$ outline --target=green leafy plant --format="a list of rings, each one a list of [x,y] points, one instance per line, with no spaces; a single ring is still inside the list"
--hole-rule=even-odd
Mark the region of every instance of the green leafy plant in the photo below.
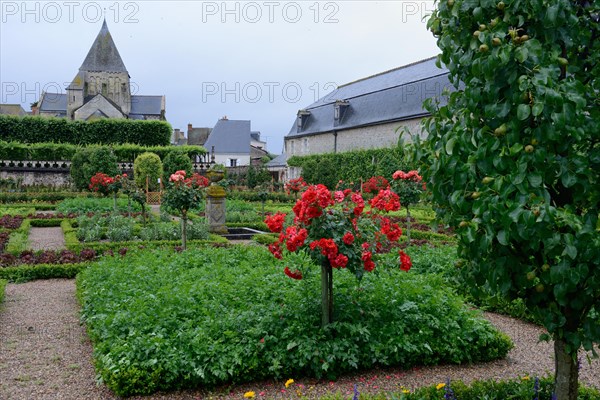
[[[134,179],[137,186],[143,190],[156,191],[161,187],[157,180],[163,176],[163,167],[159,156],[153,153],[146,152],[140,155],[135,159],[134,166]]]
[[[103,173],[109,176],[115,176],[119,174],[116,157],[109,147],[91,146],[78,150],[72,158],[71,169],[71,177],[77,189],[81,190],[85,190],[89,189],[90,180],[96,173]]]
[[[184,170],[188,176],[192,175],[193,166],[189,155],[183,151],[172,151],[166,155],[163,159],[163,177],[162,175],[163,182],[167,182],[172,174],[179,170]]]
[[[378,276],[366,274],[359,289],[352,274],[340,274],[336,282],[336,301],[346,306],[336,309],[336,322],[320,330],[319,274],[308,272],[301,282],[292,282],[281,274],[276,261],[264,248],[253,246],[234,246],[226,249],[216,248],[189,249],[184,253],[175,253],[171,250],[128,251],[126,263],[118,257],[104,258],[80,273],[77,279],[77,292],[82,305],[82,314],[94,346],[95,365],[104,382],[119,395],[131,395],[184,387],[213,386],[228,382],[240,382],[302,375],[333,378],[345,372],[380,366],[404,366],[475,362],[504,357],[511,346],[510,340],[474,311],[470,310],[437,277],[403,274],[396,269],[382,269]],[[313,261],[297,253],[289,263],[296,268]]]
[[[600,70],[600,47],[597,3],[585,1],[517,2],[487,3],[456,0],[439,3],[428,22],[442,52],[439,62],[447,66],[454,91],[447,96],[447,104],[439,104],[430,98],[425,105],[432,115],[423,125],[429,136],[423,148],[417,146],[415,153],[427,155],[421,171],[430,185],[441,218],[456,229],[459,236],[459,256],[464,259],[463,270],[470,288],[487,290],[493,295],[522,299],[529,310],[543,323],[554,343],[556,366],[556,395],[558,400],[576,400],[578,388],[577,352],[580,347],[593,352],[593,343],[600,341],[600,322],[597,311],[600,307],[600,236],[598,232],[600,208],[600,159],[598,89]]]

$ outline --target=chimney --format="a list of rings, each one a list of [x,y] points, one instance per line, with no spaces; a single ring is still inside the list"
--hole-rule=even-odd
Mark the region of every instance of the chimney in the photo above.
[[[189,134],[192,130],[193,128],[192,129],[192,124],[190,123],[188,123],[188,127],[187,128],[188,136]]]
[[[220,119],[224,120],[228,120],[228,117],[225,115]]]

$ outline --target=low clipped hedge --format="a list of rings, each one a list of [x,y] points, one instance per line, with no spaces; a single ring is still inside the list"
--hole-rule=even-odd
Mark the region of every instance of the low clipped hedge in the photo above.
[[[49,203],[61,201],[65,199],[92,196],[92,193],[72,192],[43,192],[39,193],[29,192],[0,192],[0,203],[31,203],[36,209],[41,210],[47,207],[46,209],[52,209],[48,207],[54,207],[53,205],[43,204],[44,203]],[[21,207],[24,205],[17,205],[14,205]],[[38,203],[42,203],[38,206]]]
[[[27,265],[23,265],[11,267],[0,268],[0,278],[13,282],[25,282],[40,279],[49,279],[62,278],[66,279],[75,278],[78,273],[91,264],[87,261],[86,263],[68,264],[49,264]]]
[[[473,381],[470,385],[459,380],[443,382],[438,384],[415,389],[414,391],[405,390],[404,392],[392,393],[392,399],[405,400],[444,400],[448,399],[455,400],[529,400],[533,399],[542,400],[553,400],[554,379],[548,376],[539,378],[530,377],[526,375],[518,379],[505,380],[499,381],[493,379]],[[595,400],[600,399],[600,391],[580,385],[578,400]],[[356,388],[361,400],[386,400],[390,398],[390,393],[374,394],[360,393],[360,388]],[[320,400],[333,400],[350,399],[350,396],[326,395]]]
[[[8,282],[6,279],[0,279],[0,304],[4,301],[5,293],[5,288]]]
[[[28,248],[28,240],[29,232],[31,228],[31,219],[24,219],[19,228],[15,229],[10,233],[9,240],[5,248],[5,252],[15,255],[19,254]]]
[[[262,200],[260,192],[246,191],[231,191],[228,195],[228,199],[232,199],[253,202],[261,202]],[[271,201],[281,203],[287,203],[294,202],[294,196],[281,192],[269,192],[266,197],[266,201]]]
[[[459,297],[447,289],[440,277],[416,275],[388,269],[364,277],[359,291],[354,277],[344,271],[335,271],[335,322],[324,329],[320,328],[320,276],[316,267],[308,267],[309,259],[298,256],[292,268],[302,265],[309,270],[302,281],[293,281],[285,276],[279,263],[266,249],[256,246],[234,246],[227,249],[212,248],[190,249],[182,254],[158,250],[128,253],[126,265],[117,258],[104,258],[78,275],[77,288],[82,307],[82,316],[94,345],[95,362],[101,379],[118,395],[148,394],[160,390],[166,390],[296,376],[335,377],[348,372],[381,366],[410,366],[487,361],[505,357],[512,345],[509,338],[497,330],[477,312],[468,309]]]

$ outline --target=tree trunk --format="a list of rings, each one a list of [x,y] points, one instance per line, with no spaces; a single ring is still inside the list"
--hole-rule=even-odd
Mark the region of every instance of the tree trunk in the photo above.
[[[577,400],[578,394],[578,363],[576,357],[568,353],[565,340],[557,338],[554,343],[555,357],[555,390],[556,400]]]
[[[411,235],[410,237],[411,219],[409,208],[407,204],[406,208],[407,220],[407,237],[408,245],[410,245]]]
[[[181,230],[182,246],[183,250],[186,250],[187,240],[187,213],[184,209],[184,211],[182,211],[181,224]]]
[[[332,279],[333,277],[332,268],[330,264],[329,260],[323,260],[321,265],[322,289],[322,328],[329,324],[333,321],[333,283]]]

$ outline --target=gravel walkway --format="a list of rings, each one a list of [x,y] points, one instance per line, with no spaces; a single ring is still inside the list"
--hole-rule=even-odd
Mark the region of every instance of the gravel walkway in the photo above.
[[[30,248],[35,251],[42,250],[61,250],[65,248],[65,242],[64,235],[61,227],[32,227],[30,230],[28,241],[29,239]]]
[[[0,399],[116,399],[105,387],[96,385],[95,374],[92,364],[92,348],[83,328],[79,324],[79,306],[75,298],[75,280],[44,280],[20,284],[9,284],[6,289],[5,302],[0,312]],[[407,372],[397,369],[377,370],[345,377],[335,382],[322,382],[294,377],[296,384],[283,392],[283,383],[263,382],[230,387],[222,387],[209,394],[201,391],[188,391],[153,395],[143,399],[242,398],[244,392],[251,390],[256,392],[258,398],[297,398],[296,389],[314,399],[320,394],[339,391],[344,394],[351,394],[355,382],[361,392],[399,391],[400,387],[413,388],[423,385],[445,382],[447,378],[466,380],[496,378],[515,378],[526,375],[539,376],[553,371],[552,346],[547,343],[537,343],[541,329],[534,325],[487,312],[486,317],[500,329],[510,335],[515,343],[515,347],[506,359],[490,363],[467,366],[442,366],[413,369]],[[581,382],[600,388],[600,360],[594,360],[590,365],[582,355]]]

